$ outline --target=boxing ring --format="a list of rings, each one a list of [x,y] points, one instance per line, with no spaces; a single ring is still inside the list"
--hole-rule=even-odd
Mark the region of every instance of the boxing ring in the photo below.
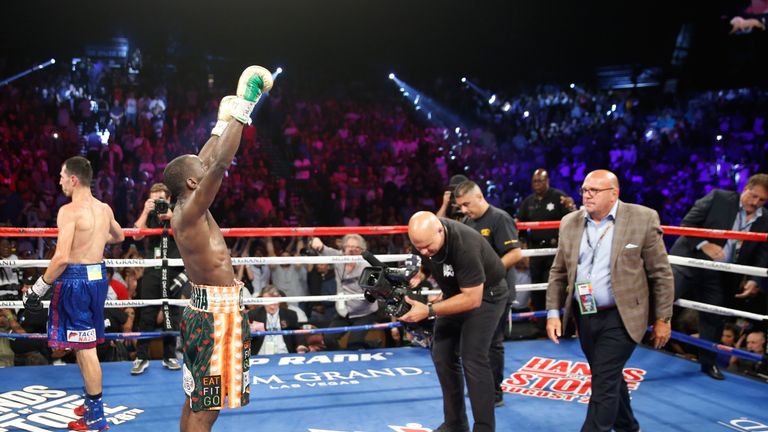
[[[251,403],[242,409],[222,410],[214,430],[229,431],[245,428],[274,431],[341,432],[371,432],[375,431],[428,432],[442,422],[442,398],[428,349],[408,347],[358,351],[336,351],[251,357],[250,379]],[[632,406],[645,431],[768,431],[768,386],[757,380],[729,373],[725,381],[715,381],[700,372],[698,363],[640,345],[626,365],[625,378],[632,393]],[[497,430],[578,430],[582,422],[590,392],[590,373],[577,339],[567,339],[556,345],[547,340],[505,342],[505,405],[495,409]],[[60,366],[31,366],[0,369],[0,431],[45,431],[66,429],[67,422],[76,419],[72,411],[82,400],[82,380],[76,364]],[[184,396],[181,386],[181,373],[160,368],[158,359],[143,375],[131,376],[129,362],[102,363],[106,413],[112,426],[124,431],[177,430]],[[225,235],[286,235],[397,234],[405,232],[405,227],[356,227],[346,228],[225,229]],[[233,258],[233,265],[358,261],[360,256],[315,257]],[[762,276],[768,275],[767,269],[672,257],[670,263]],[[722,314],[766,321],[768,317],[687,301],[679,300],[681,306]],[[756,361],[756,355],[675,333],[672,338]],[[665,233],[728,238],[750,234],[664,227]],[[55,229],[0,228],[0,236],[55,236]],[[162,260],[106,260],[113,267],[160,265]],[[1,266],[38,267],[48,265],[46,260],[0,260]],[[139,307],[164,300],[108,301],[108,307]],[[280,301],[324,301],[353,296],[287,297]],[[520,224],[520,229],[558,227],[552,223]],[[110,335],[114,339],[158,336],[132,333]],[[513,315],[514,320],[543,316],[546,311]],[[406,255],[381,255],[382,262],[402,261]],[[553,250],[525,250],[525,256],[553,254]],[[542,289],[545,284],[518,286],[518,291]],[[20,307],[20,302],[3,302],[0,307]],[[264,304],[268,299],[249,299],[245,303]],[[141,234],[159,234],[162,230],[141,230]],[[185,300],[166,300],[170,304],[184,305]],[[747,236],[749,240],[766,240],[764,236]],[[46,335],[17,335],[12,336],[42,338]],[[138,229],[126,230],[126,235],[137,235]],[[398,324],[388,323],[374,328],[385,328]]]

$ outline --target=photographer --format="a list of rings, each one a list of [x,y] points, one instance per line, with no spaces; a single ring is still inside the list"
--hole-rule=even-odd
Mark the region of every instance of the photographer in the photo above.
[[[437,216],[455,220],[463,220],[464,215],[457,206],[454,194],[454,189],[460,184],[469,180],[466,176],[459,174],[450,177],[449,185],[444,192],[443,198],[441,206],[436,213]]]
[[[366,325],[375,323],[377,318],[378,304],[369,302],[365,300],[336,301],[336,313],[329,326],[333,327]],[[334,267],[337,289],[337,294],[362,294],[363,290],[358,283],[364,268],[369,266],[365,263],[335,263]],[[359,255],[366,250],[366,243],[362,236],[355,234],[347,234],[342,239],[343,255]],[[367,332],[350,332],[347,347],[351,350],[373,348],[366,341]],[[326,256],[335,256],[342,255],[341,251],[325,246],[319,238],[314,237],[309,245],[321,255]],[[339,349],[339,340],[344,334],[338,333],[326,335],[326,344],[329,350]]]
[[[459,222],[440,218],[429,212],[422,211],[413,215],[409,221],[408,232],[411,242],[423,259],[422,264],[432,275],[441,289],[444,300],[433,304],[425,304],[406,296],[406,300],[411,306],[410,311],[399,318],[402,322],[415,323],[430,317],[435,317],[432,356],[443,394],[444,423],[435,431],[470,431],[464,403],[464,386],[465,378],[475,424],[473,432],[495,431],[494,398],[494,379],[488,356],[493,334],[503,314],[509,292],[505,278],[506,272],[500,259],[489,243],[475,230]]]
[[[145,202],[143,211],[134,225],[135,228],[168,228],[173,214],[170,204],[171,195],[167,186],[162,183],[156,183],[151,186],[149,197]],[[162,267],[147,267],[138,282],[137,291],[137,299],[158,299],[163,298],[162,287]],[[138,332],[153,332],[157,326],[161,306],[148,306],[139,308]],[[142,374],[149,365],[149,339],[141,339],[137,341],[136,356],[131,371],[132,376]],[[180,366],[175,355],[176,337],[163,337],[163,366],[171,370],[179,370]],[[148,241],[148,258],[161,258],[162,236],[149,236]],[[167,288],[174,286],[174,279],[183,272],[183,267],[168,267],[167,272]],[[171,326],[173,330],[178,330],[180,314],[180,307],[169,306]],[[169,236],[167,246],[167,258],[181,258],[173,237]],[[178,298],[181,289],[174,293],[167,292],[168,298]],[[144,236],[136,236],[135,240],[142,240]]]

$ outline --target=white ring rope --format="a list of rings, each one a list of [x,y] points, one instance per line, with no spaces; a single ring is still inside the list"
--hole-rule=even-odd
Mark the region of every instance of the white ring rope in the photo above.
[[[308,264],[365,263],[366,261],[360,255],[339,255],[335,256],[268,257],[232,257],[232,265],[276,265],[285,264],[304,265]],[[768,277],[768,269],[764,268],[696,259],[669,255],[669,262],[673,264],[761,277]],[[679,306],[720,315],[741,317],[761,321],[768,321],[768,315],[761,315],[682,299],[675,302]],[[136,299],[132,300],[107,300],[104,307],[112,308],[158,306],[164,303],[173,306],[186,306],[190,300],[182,299]],[[279,302],[334,302],[340,300],[364,300],[363,294],[348,294],[344,295],[281,297]],[[104,259],[107,267],[140,267],[161,266],[163,259]],[[5,267],[27,268],[32,267],[46,267],[51,260],[0,260],[0,268]],[[550,256],[556,254],[557,248],[543,248],[522,250],[524,257],[541,256]],[[413,256],[409,254],[391,254],[389,255],[376,255],[381,262],[401,262]],[[516,291],[525,292],[546,290],[546,283],[516,285]],[[259,305],[275,303],[274,298],[251,298],[247,297],[243,299],[243,305]],[[23,308],[22,301],[0,301],[0,308]],[[168,259],[168,266],[183,266],[182,259]],[[423,294],[436,294],[440,291],[427,291]],[[44,307],[48,307],[49,302],[43,301]]]
[[[679,299],[675,301],[676,305],[683,307],[705,312],[713,313],[718,315],[740,317],[760,321],[768,321],[768,315],[761,315],[729,308],[702,303],[684,299]]]

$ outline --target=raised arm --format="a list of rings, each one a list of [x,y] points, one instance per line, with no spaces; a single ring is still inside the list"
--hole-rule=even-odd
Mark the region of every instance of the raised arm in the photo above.
[[[226,96],[220,103],[217,123],[212,132],[212,136],[200,151],[199,156],[202,164],[203,175],[198,185],[186,205],[186,214],[191,217],[204,214],[210,207],[219,189],[225,173],[229,167],[239,147],[242,134],[243,125],[251,123],[251,113],[262,94],[271,89],[273,80],[270,72],[259,66],[250,66],[241,75],[237,90],[237,96]]]

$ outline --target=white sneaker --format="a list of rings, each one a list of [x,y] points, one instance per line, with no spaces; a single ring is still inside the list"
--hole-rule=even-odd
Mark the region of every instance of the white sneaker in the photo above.
[[[164,367],[170,370],[177,370],[181,369],[181,367],[176,358],[170,358],[168,359],[164,359],[162,363]]]
[[[131,374],[134,375],[138,375],[144,373],[144,372],[149,365],[149,361],[148,360],[138,359],[138,358],[133,361],[133,364],[131,370]]]
[[[67,364],[63,361],[64,360],[59,359],[55,359],[52,363],[52,365],[57,366],[63,366]]]

